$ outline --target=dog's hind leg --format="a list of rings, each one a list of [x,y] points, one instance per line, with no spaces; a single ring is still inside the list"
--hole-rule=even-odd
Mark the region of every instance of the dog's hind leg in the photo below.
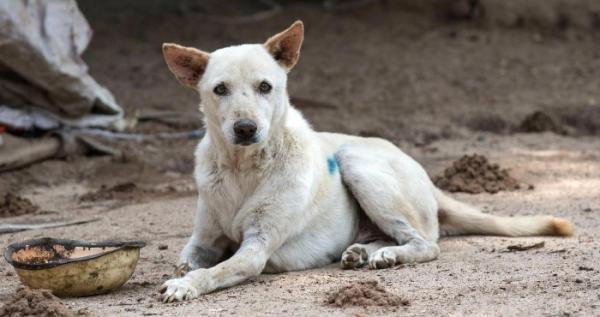
[[[439,248],[436,243],[439,233],[437,218],[437,204],[426,174],[419,165],[400,151],[388,144],[375,143],[344,146],[336,155],[344,183],[346,184],[366,214],[385,234],[394,239],[397,245],[383,247],[369,254],[368,263],[370,268],[383,268],[402,263],[424,262],[436,259],[439,254]]]
[[[410,239],[411,240],[404,244],[399,246],[391,246],[381,248],[369,255],[368,264],[369,262],[369,268],[374,269],[388,268],[397,264],[408,263],[418,263],[430,261],[435,259],[438,257],[440,250],[436,243],[424,240],[417,235]]]
[[[383,246],[374,251],[369,253],[367,261],[370,269],[378,269],[391,267],[397,264],[427,262],[437,258],[440,251],[435,241],[428,241],[403,218],[402,215],[397,215],[393,218],[385,217],[379,217],[380,221],[374,220],[374,222],[380,224],[382,230],[395,239],[398,245],[389,246]],[[372,215],[380,212],[376,209],[372,209]],[[380,215],[373,217],[375,218],[382,215]]]

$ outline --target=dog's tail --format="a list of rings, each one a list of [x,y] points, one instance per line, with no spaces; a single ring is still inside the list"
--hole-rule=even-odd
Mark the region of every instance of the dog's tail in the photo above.
[[[434,188],[435,196],[438,203],[439,209],[438,215],[440,224],[440,231],[444,235],[478,234],[487,235],[510,236],[524,236],[547,235],[570,236],[573,232],[573,225],[566,219],[549,216],[528,216],[508,217],[496,216],[485,214],[473,207],[458,201],[446,195],[438,189]]]

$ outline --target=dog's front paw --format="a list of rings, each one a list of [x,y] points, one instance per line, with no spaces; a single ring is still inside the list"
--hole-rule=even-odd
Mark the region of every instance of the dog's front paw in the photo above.
[[[184,278],[175,278],[167,281],[162,285],[160,291],[162,294],[162,301],[166,303],[170,302],[188,300],[196,298],[201,294],[195,285],[188,279]]]
[[[387,250],[383,248],[376,251],[370,255],[368,260],[370,269],[380,269],[392,267],[396,264],[396,257],[393,251]]]

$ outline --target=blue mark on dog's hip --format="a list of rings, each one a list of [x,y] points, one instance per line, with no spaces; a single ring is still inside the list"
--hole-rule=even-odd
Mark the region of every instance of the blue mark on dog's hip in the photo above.
[[[330,175],[334,175],[338,167],[337,161],[335,155],[332,155],[327,158],[327,163],[328,171]]]

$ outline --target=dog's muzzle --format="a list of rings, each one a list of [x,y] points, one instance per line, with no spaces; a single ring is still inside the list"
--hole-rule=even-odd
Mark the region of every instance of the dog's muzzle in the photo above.
[[[235,135],[235,139],[234,143],[246,146],[257,142],[257,138],[256,134],[257,130],[257,126],[255,122],[251,120],[246,119],[242,119],[235,122],[233,126],[234,133]]]

